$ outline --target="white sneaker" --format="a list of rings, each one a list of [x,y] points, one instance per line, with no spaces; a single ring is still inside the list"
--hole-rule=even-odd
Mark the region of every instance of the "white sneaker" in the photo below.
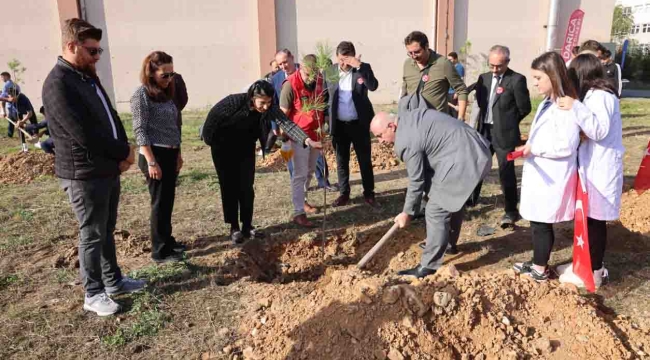
[[[572,263],[571,265],[560,270],[560,266],[558,266],[557,270],[560,275],[558,280],[562,283],[568,283],[573,284],[580,288],[585,288],[585,285],[582,279],[579,278],[572,270]],[[603,266],[602,268],[593,272],[595,288],[601,287],[608,278],[608,273],[607,269]]]
[[[84,299],[84,310],[89,311],[95,312],[99,316],[108,316],[112,315],[116,313],[120,310],[120,305],[116,303],[104,292],[90,297],[86,295]]]
[[[572,262],[556,266],[556,273],[560,276],[568,272],[568,273],[572,273]]]
[[[36,148],[41,149],[42,147],[41,148],[41,144],[40,142],[36,142],[34,145]]]
[[[27,144],[22,144],[22,152],[27,153],[29,149],[28,148]]]

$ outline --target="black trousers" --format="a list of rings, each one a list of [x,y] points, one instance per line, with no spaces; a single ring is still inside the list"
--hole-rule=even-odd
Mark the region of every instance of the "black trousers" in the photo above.
[[[540,266],[547,266],[554,243],[554,239],[553,224],[537,222],[531,221],[532,236],[533,244],[533,264]]]
[[[592,271],[600,270],[603,266],[603,259],[606,248],[607,236],[607,230],[606,221],[604,221],[588,218],[588,229],[589,241],[590,255],[592,267]]]
[[[341,195],[350,195],[350,189],[349,179],[350,175],[349,165],[350,159],[350,146],[353,145],[355,150],[361,173],[363,189],[363,193],[365,197],[370,197],[374,196],[374,176],[371,157],[371,143],[369,130],[361,126],[358,120],[346,122],[337,120],[336,125],[337,128],[336,133],[333,137],[333,142],[335,147],[337,162],[337,169],[340,191]]]
[[[515,161],[507,161],[507,154],[515,149],[501,149],[490,145],[491,154],[496,153],[498,164],[500,185],[505,198],[505,213],[516,213],[517,211],[518,196],[517,189],[517,180],[515,170]],[[482,186],[482,180],[475,189],[470,199],[473,204],[477,204],[479,199]],[[485,123],[482,132],[488,141],[492,142],[492,132],[493,126]]]
[[[255,151],[255,143],[252,143],[250,147],[243,149],[241,145],[232,150],[226,150],[212,147],[212,158],[218,176],[222,200],[222,205],[225,222],[231,225],[231,229],[236,230],[240,230],[239,221],[241,221],[243,231],[247,231],[252,229],[252,221],[254,205]]]
[[[152,247],[152,258],[157,259],[161,259],[173,253],[173,248],[175,241],[172,235],[172,226],[171,221],[175,198],[176,181],[179,174],[176,172],[179,149],[171,149],[153,146],[151,148],[155,157],[155,160],[161,168],[162,176],[161,180],[156,180],[149,177],[148,166],[146,158],[141,153],[139,156],[139,167],[144,174],[146,178],[151,198],[150,228]]]

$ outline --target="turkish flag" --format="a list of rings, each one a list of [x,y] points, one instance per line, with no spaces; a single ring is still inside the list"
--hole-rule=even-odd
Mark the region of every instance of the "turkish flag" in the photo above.
[[[649,142],[636,177],[634,184],[634,188],[640,196],[645,190],[650,189],[650,142]]]
[[[574,223],[573,267],[573,273],[579,277],[585,285],[586,289],[590,292],[595,292],[595,287],[590,256],[588,233],[587,219],[588,209],[588,195],[584,180],[584,176],[578,170],[578,179],[576,189],[576,201]]]

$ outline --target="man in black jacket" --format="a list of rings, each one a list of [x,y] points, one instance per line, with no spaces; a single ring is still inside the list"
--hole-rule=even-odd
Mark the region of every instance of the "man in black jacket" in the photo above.
[[[113,233],[115,228],[120,191],[120,173],[127,170],[134,161],[134,150],[130,146],[123,126],[96,74],[95,65],[102,52],[100,42],[102,31],[81,19],[68,19],[63,26],[63,53],[43,84],[43,102],[48,111],[49,129],[56,145],[55,172],[68,196],[79,223],[80,232],[79,249],[80,270],[85,292],[84,309],[105,317],[116,313],[121,308],[108,296],[143,290],[145,282],[130,279],[122,275],[117,262]]]
[[[507,161],[507,154],[513,151],[520,143],[520,135],[519,124],[531,111],[530,97],[525,77],[508,68],[510,57],[509,49],[505,46],[495,45],[490,50],[488,58],[488,65],[491,71],[480,75],[476,85],[476,97],[480,110],[478,131],[491,142],[491,152],[497,154],[500,182],[505,199],[505,214],[501,220],[501,227],[513,226],[520,218],[517,206],[518,199],[516,174],[514,161]],[[470,206],[477,204],[479,198],[482,183],[479,183],[468,202]]]
[[[333,206],[345,206],[350,200],[349,172],[350,146],[354,146],[361,173],[365,202],[373,207],[377,207],[374,190],[374,177],[371,156],[370,122],[374,116],[374,111],[368,96],[368,91],[375,91],[378,87],[378,82],[369,64],[361,62],[356,56],[355,46],[350,42],[342,41],[336,49],[338,64],[333,64],[327,74],[338,74],[338,81],[334,82],[330,80],[326,85],[329,95],[328,106],[330,122],[330,132],[332,136],[336,154],[340,196],[334,201]]]

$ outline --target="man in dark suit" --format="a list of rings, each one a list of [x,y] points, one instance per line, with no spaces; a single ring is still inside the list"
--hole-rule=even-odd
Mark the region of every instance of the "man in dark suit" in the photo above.
[[[508,68],[510,57],[509,49],[505,46],[495,45],[489,50],[488,63],[491,71],[480,75],[475,87],[476,97],[480,110],[478,121],[478,130],[491,144],[491,153],[496,153],[499,169],[499,179],[505,199],[505,214],[501,220],[501,227],[513,226],[520,218],[517,206],[518,199],[516,174],[514,161],[507,161],[507,154],[515,149],[520,143],[521,139],[519,124],[531,111],[531,105],[529,93],[525,77]],[[471,197],[468,201],[468,205],[473,206],[478,203],[482,183],[479,183]]]
[[[377,207],[374,190],[374,177],[371,156],[371,142],[369,128],[371,120],[374,116],[374,111],[368,96],[368,91],[375,91],[378,87],[378,82],[369,64],[361,62],[352,43],[344,40],[337,46],[336,53],[338,64],[334,64],[325,74],[334,74],[335,82],[330,78],[326,85],[329,96],[328,105],[330,124],[329,124],[337,159],[337,167],[340,195],[334,202],[333,206],[343,206],[349,203],[350,197],[349,171],[350,151],[350,145],[354,146],[361,173],[365,202],[373,207]]]
[[[465,201],[479,182],[491,169],[491,157],[488,143],[475,130],[464,123],[446,114],[432,109],[420,108],[411,111],[406,110],[409,98],[418,95],[414,94],[400,99],[399,116],[399,123],[385,113],[378,113],[372,121],[371,132],[382,142],[394,143],[395,154],[405,162],[409,180],[403,211],[394,220],[402,228],[406,226],[414,215],[420,210],[424,193],[430,194],[425,209],[426,232],[427,236],[420,264],[414,268],[398,272],[399,275],[409,275],[421,278],[434,273],[442,264],[444,255],[448,246],[455,246],[462,224]]]
[[[134,150],[130,146],[123,126],[96,74],[95,64],[100,58],[102,51],[100,44],[102,31],[81,19],[68,19],[63,26],[63,52],[44,82],[42,96],[48,114],[49,128],[56,146],[55,163],[55,173],[68,197],[80,226],[79,259],[81,276],[85,292],[84,309],[105,317],[116,313],[121,307],[108,296],[140,291],[146,286],[143,281],[130,279],[122,274],[117,263],[114,236],[120,192],[120,174],[128,169],[134,161]]]

